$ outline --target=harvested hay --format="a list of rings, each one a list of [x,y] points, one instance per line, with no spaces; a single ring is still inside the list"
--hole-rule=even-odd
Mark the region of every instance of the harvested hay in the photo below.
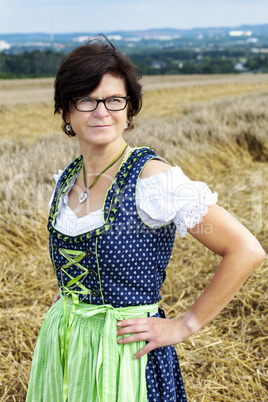
[[[0,190],[1,204],[1,293],[1,401],[24,401],[34,347],[41,324],[57,290],[57,285],[48,254],[48,235],[46,229],[47,204],[53,189],[52,174],[63,167],[79,154],[75,140],[66,138],[61,133],[39,137],[38,141],[25,141],[7,140],[2,143],[1,158],[2,165]],[[263,92],[235,99],[218,100],[210,103],[185,106],[181,117],[171,117],[141,119],[134,134],[128,134],[128,142],[132,145],[146,144],[175,164],[176,162],[193,180],[204,180],[219,193],[219,204],[231,212],[257,236],[264,248],[268,250],[267,230],[268,170],[267,158],[268,134],[268,94]],[[252,275],[234,299],[212,323],[175,348],[179,356],[188,397],[190,402],[211,401],[266,401],[268,397],[267,370],[267,277],[268,265],[266,260]],[[202,291],[212,276],[219,261],[219,257],[210,252],[189,235],[181,240],[177,238],[167,273],[167,279],[162,290],[163,299],[161,304],[170,318],[184,313]]]

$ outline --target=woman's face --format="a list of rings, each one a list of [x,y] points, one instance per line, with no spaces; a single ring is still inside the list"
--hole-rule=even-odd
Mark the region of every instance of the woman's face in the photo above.
[[[71,106],[70,113],[67,117],[66,121],[72,125],[73,130],[76,134],[81,145],[88,145],[99,146],[108,144],[119,138],[123,133],[127,119],[127,106],[124,110],[116,111],[108,111],[101,101],[98,105],[97,109],[91,112],[85,112],[77,111],[74,105]],[[106,73],[103,77],[98,88],[97,88],[87,96],[98,99],[103,99],[116,96],[127,96],[124,79],[116,77]]]

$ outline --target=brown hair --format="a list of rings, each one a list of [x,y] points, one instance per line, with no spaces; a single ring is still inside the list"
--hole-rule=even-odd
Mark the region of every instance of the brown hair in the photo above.
[[[96,89],[99,85],[104,75],[108,73],[116,77],[124,78],[127,94],[130,98],[128,105],[128,121],[129,125],[127,131],[134,128],[133,117],[139,113],[142,105],[142,97],[141,86],[139,82],[141,75],[140,70],[126,57],[122,55],[104,35],[99,36],[83,45],[76,48],[63,59],[57,73],[54,86],[55,87],[54,102],[54,114],[58,113],[62,115],[63,123],[62,127],[64,132],[69,136],[76,136],[74,130],[68,131],[66,128],[66,116],[70,111],[70,107],[73,98],[81,96],[86,96]]]

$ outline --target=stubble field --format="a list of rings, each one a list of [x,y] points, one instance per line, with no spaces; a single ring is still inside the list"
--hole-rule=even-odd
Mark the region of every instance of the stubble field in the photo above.
[[[1,94],[1,181],[0,188],[1,238],[0,251],[1,305],[1,401],[24,401],[33,351],[41,324],[57,290],[57,285],[48,254],[48,235],[46,229],[48,202],[54,186],[52,174],[63,168],[80,153],[75,139],[66,138],[60,131],[61,120],[53,115],[53,84],[52,79],[4,81],[0,82]],[[126,135],[126,141],[132,146],[147,145],[174,164],[178,164],[191,179],[206,181],[211,188],[219,193],[219,204],[233,214],[256,235],[264,248],[268,249],[268,75],[242,75],[234,76],[144,77],[144,107],[134,131]],[[267,259],[254,272],[241,290],[224,311],[209,325],[176,348],[179,358],[189,402],[266,401],[268,397],[267,364],[267,276],[268,266]],[[167,273],[167,279],[162,289],[162,306],[170,318],[184,313],[202,291],[215,271],[220,259],[188,235],[183,241],[177,238]]]

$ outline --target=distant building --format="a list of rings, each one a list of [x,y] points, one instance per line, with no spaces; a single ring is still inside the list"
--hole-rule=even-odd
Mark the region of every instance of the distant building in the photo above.
[[[178,35],[172,35],[174,36],[168,35],[147,35],[143,37],[145,38],[143,39],[148,40],[153,40],[168,41],[174,39],[180,38],[182,36]]]
[[[62,50],[66,48],[66,46],[64,44],[60,43],[54,43],[53,45],[53,49],[54,48],[57,50]]]
[[[123,39],[126,41],[129,42],[139,42],[143,39],[140,37],[127,37]]]
[[[239,62],[234,65],[234,69],[237,71],[244,72],[242,71],[246,71],[248,70],[244,67],[243,63]]]
[[[4,40],[0,40],[0,51],[7,50],[9,50],[11,47],[11,45],[5,41]]]
[[[117,41],[122,40],[122,36],[120,35],[108,35],[108,39],[111,40],[119,40]]]
[[[252,47],[251,52],[256,53],[268,53],[268,48],[253,48]]]
[[[229,34],[229,36],[237,37],[246,36],[252,36],[252,31],[230,31]]]
[[[93,37],[91,36],[78,36],[80,37],[76,37],[72,39],[73,42],[77,42],[82,43],[86,41],[88,41]]]
[[[157,61],[153,62],[151,66],[156,69],[166,68],[164,67],[166,67],[166,63],[164,62],[160,62]]]
[[[258,42],[258,38],[257,38],[251,37],[253,38],[249,38],[245,41],[248,43],[257,43]]]

